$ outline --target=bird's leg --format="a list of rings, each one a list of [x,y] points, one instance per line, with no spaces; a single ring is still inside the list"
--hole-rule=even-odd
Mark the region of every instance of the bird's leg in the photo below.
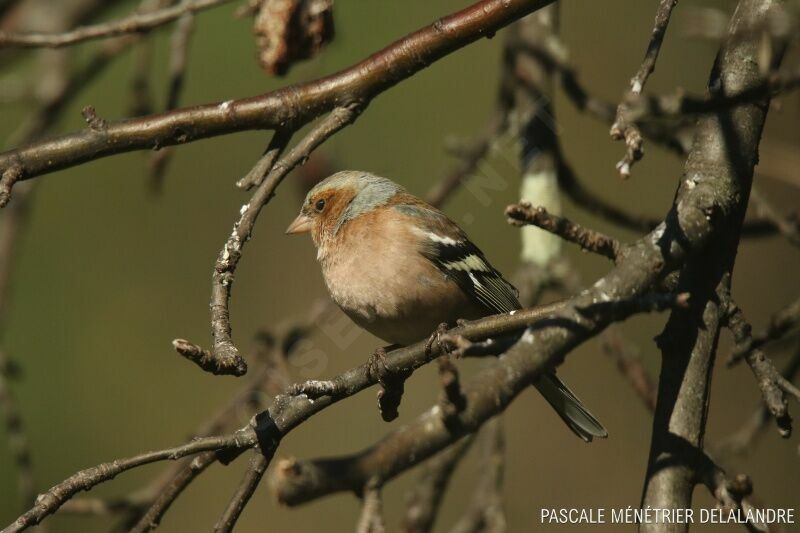
[[[435,330],[430,336],[426,342],[425,347],[425,354],[429,356],[432,352],[435,343],[441,347],[441,339],[442,335],[446,334],[449,329],[449,325],[446,323],[440,323]]]
[[[382,387],[378,392],[377,397],[379,410],[383,420],[388,422],[394,420],[399,415],[398,410],[404,390],[404,382],[410,375],[412,371],[406,370],[393,370],[387,367],[387,349],[393,349],[395,346],[377,348],[370,358],[368,364],[370,375],[375,377]]]

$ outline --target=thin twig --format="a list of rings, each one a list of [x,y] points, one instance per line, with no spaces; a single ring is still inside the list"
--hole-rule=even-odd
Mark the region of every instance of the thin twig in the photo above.
[[[736,344],[728,359],[728,365],[732,366],[743,359],[753,350],[762,348],[766,344],[783,338],[800,324],[800,297],[787,305],[772,315],[766,328],[755,334],[750,333],[742,338],[742,342]]]
[[[166,113],[109,123],[104,134],[83,130],[0,154],[0,172],[17,162],[23,166],[25,179],[104,157],[134,150],[152,149],[245,130],[282,128],[289,122],[298,127],[352,100],[367,101],[447,55],[554,1],[552,0],[483,0],[403,38],[359,63],[328,77],[284,88],[258,96],[179,109]],[[343,103],[341,97],[348,94],[348,100]]]
[[[194,26],[195,15],[190,12],[182,15],[176,23],[171,37],[169,75],[166,102],[164,110],[168,112],[178,107],[184,84],[191,38]],[[149,165],[152,185],[156,189],[160,189],[165,173],[173,152],[173,148],[169,147],[154,153],[151,157]],[[184,0],[183,4],[189,4],[191,0]]]
[[[781,377],[773,363],[760,348],[752,348],[747,351],[745,359],[752,371],[761,390],[764,401],[771,415],[775,418],[779,432],[784,437],[789,437],[792,430],[792,419],[789,414],[787,401],[784,394],[786,389],[781,382]],[[736,345],[753,345],[752,341],[748,340],[751,336],[751,326],[746,320],[740,308],[733,301],[727,302],[728,310],[727,326],[733,334]]]
[[[361,103],[353,103],[348,106],[335,109],[313,129],[284,157],[275,164],[267,176],[254,192],[249,202],[242,206],[238,220],[234,223],[233,230],[218,256],[212,277],[211,322],[214,341],[212,352],[202,351],[198,363],[212,361],[214,373],[241,375],[246,372],[247,366],[232,340],[229,310],[229,303],[235,270],[241,257],[242,248],[249,239],[260,211],[274,195],[276,189],[292,169],[303,163],[314,150],[327,139],[355,120],[363,108]],[[205,370],[209,367],[209,363],[200,367]],[[204,358],[207,353],[211,359]]]
[[[356,533],[384,533],[385,529],[382,510],[381,485],[380,480],[376,478],[368,481],[363,490],[362,499],[362,510],[356,528]]]
[[[289,376],[286,361],[287,352],[285,343],[278,343],[269,333],[263,332],[257,336],[254,357],[259,363],[249,380],[221,410],[197,428],[193,434],[193,438],[211,435],[228,430],[242,408],[248,407],[252,410],[260,408],[258,392],[265,391],[273,396],[288,386]],[[150,506],[139,518],[131,531],[141,533],[154,529],[172,504],[192,481],[219,458],[215,452],[208,452],[174,466],[143,491],[150,496],[146,500]],[[297,326],[305,332],[305,322],[313,320],[317,312],[313,312]]]
[[[786,216],[779,212],[765,197],[761,195],[758,189],[754,187],[751,193],[750,198],[757,214],[767,220],[771,220],[782,236],[795,246],[800,246],[800,223],[796,216]]]
[[[249,191],[253,186],[259,186],[273,167],[278,158],[282,153],[290,141],[294,132],[285,128],[276,130],[262,156],[251,170],[242,178],[236,182],[236,186]]]
[[[447,355],[441,357],[437,360],[438,364],[439,375],[442,391],[440,398],[439,405],[445,424],[453,424],[457,423],[459,413],[462,412],[466,405],[466,399],[462,392],[461,387],[458,370]]]
[[[428,460],[421,467],[421,473],[415,486],[407,495],[406,511],[400,529],[401,533],[427,533],[432,530],[445,492],[455,469],[457,465],[474,442],[474,435],[468,435],[459,441]]]
[[[159,491],[149,507],[137,522],[130,529],[130,533],[143,533],[157,529],[163,516],[169,509],[174,502],[192,482],[212,464],[218,460],[215,451],[208,451],[200,454],[184,463],[177,472]]]
[[[239,517],[255,491],[268,466],[270,459],[256,451],[249,464],[239,487],[234,494],[231,500],[220,518],[214,526],[214,531],[219,533],[232,531]]]
[[[617,259],[622,247],[619,241],[597,231],[582,227],[566,218],[551,214],[543,207],[533,207],[530,203],[522,202],[523,203],[509,205],[505,212],[509,223],[518,226],[529,224],[534,225],[544,230],[559,236],[568,241],[577,244],[583,249],[607,257],[613,261]]]
[[[98,484],[113,478],[119,474],[140,466],[166,460],[176,460],[188,455],[197,454],[207,451],[216,451],[232,449],[241,449],[255,446],[258,442],[255,430],[248,426],[230,435],[200,438],[181,446],[146,453],[101,464],[78,472],[45,492],[38,497],[34,506],[5,529],[2,533],[15,533],[37,524],[47,516],[55,512],[65,502],[81,491],[89,490]]]
[[[772,417],[766,403],[760,400],[752,413],[737,430],[717,444],[714,449],[718,450],[723,454],[741,455],[750,450],[757,439],[764,431]],[[800,371],[800,345],[795,350],[794,354],[780,375],[789,382],[793,382]]]
[[[613,333],[609,330],[603,337],[602,345],[605,353],[615,361],[618,369],[631,385],[644,404],[651,412],[655,410],[657,389],[655,384],[643,366],[640,355],[632,347],[627,345],[620,335]]]
[[[80,27],[64,33],[38,33],[34,32],[16,33],[0,31],[0,47],[45,47],[56,48],[71,45],[93,39],[113,37],[133,33],[143,33],[173,21],[188,13],[194,13],[221,5],[232,0],[193,0],[151,12],[141,13],[135,13],[119,20],[88,26]]]
[[[482,441],[481,475],[471,502],[461,519],[451,528],[451,533],[467,533],[484,531],[489,532],[500,532],[506,530],[506,520],[502,502],[505,444],[502,425],[500,418],[493,418],[482,431],[480,437]]]
[[[678,0],[660,0],[656,14],[655,22],[642,64],[630,82],[630,88],[624,97],[618,108],[615,122],[612,124],[610,132],[612,138],[619,140],[624,139],[626,146],[626,154],[617,164],[617,169],[622,177],[629,178],[632,165],[642,157],[642,134],[635,122],[629,119],[627,111],[627,100],[640,96],[648,78],[654,70],[661,47],[670,19],[671,14]]]

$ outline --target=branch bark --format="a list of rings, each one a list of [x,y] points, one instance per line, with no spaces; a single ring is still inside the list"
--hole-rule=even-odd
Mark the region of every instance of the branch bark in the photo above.
[[[104,157],[135,150],[155,149],[245,130],[282,128],[290,124],[296,128],[325,113],[356,100],[367,101],[452,52],[483,37],[487,37],[517,19],[552,2],[554,0],[482,0],[467,8],[444,18],[400,40],[353,66],[327,77],[253,97],[178,109],[170,112],[108,123],[104,131],[83,130],[0,154],[0,173],[17,163],[23,167],[23,180]]]
[[[692,491],[698,477],[692,451],[702,452],[711,377],[720,329],[726,313],[720,302],[730,288],[730,278],[750,190],[758,146],[768,107],[768,99],[702,117],[698,124],[692,149],[686,162],[684,174],[676,199],[678,217],[685,208],[687,198],[698,194],[731,198],[731,203],[722,209],[717,207],[703,212],[709,225],[716,228],[715,236],[701,253],[689,260],[681,272],[678,290],[691,291],[692,297],[688,308],[674,310],[659,340],[662,356],[662,368],[647,472],[641,505],[653,508],[690,508]],[[759,40],[737,40],[722,47],[711,75],[709,86],[712,94],[732,94],[759,84],[762,77],[757,64],[746,58],[755,56]],[[737,25],[761,18],[774,2],[767,0],[741,0],[731,23],[730,33],[734,33]],[[688,530],[688,524],[641,524],[640,532],[681,532]],[[774,60],[779,61],[782,54],[778,49]]]

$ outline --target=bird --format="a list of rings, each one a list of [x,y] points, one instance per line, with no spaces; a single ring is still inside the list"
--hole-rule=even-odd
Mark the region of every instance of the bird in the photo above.
[[[307,193],[298,215],[286,230],[287,234],[310,233],[326,285],[332,299],[357,325],[390,344],[404,346],[426,339],[443,323],[449,324],[522,309],[517,291],[489,262],[481,251],[458,225],[441,211],[421,200],[393,181],[364,171],[344,170],[323,179]],[[533,384],[570,429],[588,443],[595,437],[606,438],[607,431],[554,372],[546,372]]]

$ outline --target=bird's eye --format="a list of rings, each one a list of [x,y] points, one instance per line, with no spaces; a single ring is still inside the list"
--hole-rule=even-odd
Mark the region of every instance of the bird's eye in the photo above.
[[[315,204],[315,208],[317,212],[322,212],[325,207],[326,203],[324,199],[319,199]]]

